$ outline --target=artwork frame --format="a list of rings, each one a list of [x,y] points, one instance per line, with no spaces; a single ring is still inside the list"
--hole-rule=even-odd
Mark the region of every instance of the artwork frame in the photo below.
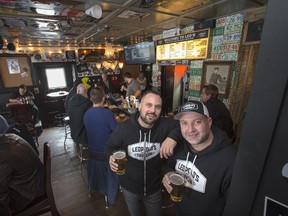
[[[7,58],[6,60],[9,73],[10,74],[20,74],[20,67],[18,61],[18,59],[16,58]]]
[[[229,92],[231,84],[232,72],[233,71],[235,62],[233,61],[205,61],[203,64],[203,72],[201,82],[201,89],[202,89],[204,85],[212,84],[218,87],[219,95],[219,97],[224,98],[228,98],[229,96]]]
[[[61,62],[64,60],[62,59],[63,57],[62,53],[51,53],[51,61],[56,62]]]
[[[75,61],[76,59],[76,52],[73,50],[69,50],[65,51],[65,54],[67,61]]]

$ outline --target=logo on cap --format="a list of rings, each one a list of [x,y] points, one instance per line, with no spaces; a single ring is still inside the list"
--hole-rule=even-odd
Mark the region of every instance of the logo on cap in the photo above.
[[[193,103],[188,103],[190,104],[187,104],[182,107],[182,111],[189,110],[198,110],[198,105]]]

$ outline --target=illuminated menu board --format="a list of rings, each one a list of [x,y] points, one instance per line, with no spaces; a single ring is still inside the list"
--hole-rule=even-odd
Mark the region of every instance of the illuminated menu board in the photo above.
[[[199,31],[183,35],[177,36],[170,38],[163,39],[156,42],[157,46],[156,47],[156,60],[166,60],[189,59],[203,59],[207,58],[208,48],[208,39],[210,30],[206,28],[206,30]]]
[[[168,44],[164,44],[166,45],[157,46],[156,49],[156,56],[159,57],[159,60],[169,59],[169,55],[170,45]]]

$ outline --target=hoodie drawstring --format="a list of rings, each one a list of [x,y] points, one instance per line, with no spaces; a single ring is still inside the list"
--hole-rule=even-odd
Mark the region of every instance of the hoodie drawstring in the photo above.
[[[144,140],[143,138],[144,146],[143,158],[144,166],[144,196],[146,196],[146,153],[147,137],[145,132],[144,135]],[[150,143],[151,137],[151,130],[149,130],[148,137],[148,143]],[[139,132],[140,134],[140,138],[139,143],[141,142],[142,134],[141,135],[141,130]]]

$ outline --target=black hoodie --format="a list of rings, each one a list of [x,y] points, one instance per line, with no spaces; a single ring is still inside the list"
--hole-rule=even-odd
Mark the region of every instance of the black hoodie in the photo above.
[[[68,103],[69,109],[68,113],[69,115],[70,121],[69,121],[71,132],[71,136],[74,141],[78,144],[80,143],[83,144],[87,144],[87,139],[85,127],[83,122],[83,118],[86,111],[93,105],[92,101],[88,98],[85,97],[80,94],[75,94],[77,95],[72,96]]]
[[[189,216],[193,215],[198,216],[219,216],[221,215],[226,202],[227,195],[230,184],[237,151],[231,144],[230,140],[225,133],[225,132],[214,126],[212,126],[212,130],[214,137],[212,144],[200,152],[191,151],[191,145],[185,140],[182,145],[179,143],[174,151],[173,156],[169,158],[163,172],[176,171],[185,175],[185,192],[182,201],[175,204],[177,215],[182,216]]]
[[[140,195],[148,195],[153,194],[159,191],[162,177],[161,174],[161,160],[159,154],[161,144],[168,136],[177,141],[177,136],[174,136],[173,129],[177,127],[179,131],[179,123],[178,121],[165,118],[160,118],[151,129],[141,127],[138,122],[139,112],[127,120],[117,126],[111,135],[106,145],[106,152],[109,157],[112,154],[114,150],[123,149],[126,151],[127,159],[126,173],[119,177],[121,186],[132,193]]]

